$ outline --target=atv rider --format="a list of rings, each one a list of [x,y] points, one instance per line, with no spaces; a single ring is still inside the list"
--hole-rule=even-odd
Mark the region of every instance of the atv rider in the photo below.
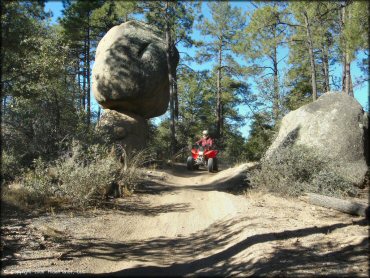
[[[210,147],[212,147],[214,143],[212,138],[209,135],[207,130],[203,130],[202,135],[202,139],[199,140],[195,143],[198,145],[203,146],[201,147],[206,147],[208,145]]]

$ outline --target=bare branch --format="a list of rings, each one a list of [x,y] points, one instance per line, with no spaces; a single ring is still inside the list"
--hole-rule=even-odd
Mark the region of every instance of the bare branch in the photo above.
[[[287,57],[289,56],[287,54],[286,56],[279,60],[277,63],[279,63]]]
[[[278,20],[278,24],[286,25],[292,27],[305,27],[305,26],[298,24],[293,24],[285,22]]]

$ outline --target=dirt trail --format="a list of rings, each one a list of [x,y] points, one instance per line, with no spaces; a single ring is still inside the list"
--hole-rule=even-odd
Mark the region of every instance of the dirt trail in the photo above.
[[[111,275],[130,276],[168,276],[231,275],[235,276],[258,275],[307,275],[318,274],[329,275],[368,276],[368,226],[365,220],[323,208],[313,206],[298,200],[278,198],[268,194],[256,193],[247,196],[228,194],[228,188],[241,184],[242,174],[253,164],[243,164],[237,167],[210,174],[205,171],[187,172],[184,165],[175,165],[172,169],[164,171],[147,171],[148,184],[138,189],[140,193],[128,199],[120,199],[115,211],[98,210],[79,215],[60,214],[37,217],[25,223],[35,234],[40,233],[44,238],[34,236],[36,242],[53,240],[53,244],[44,244],[44,248],[24,248],[22,252],[5,261],[2,273],[36,272],[69,273],[102,273]]]

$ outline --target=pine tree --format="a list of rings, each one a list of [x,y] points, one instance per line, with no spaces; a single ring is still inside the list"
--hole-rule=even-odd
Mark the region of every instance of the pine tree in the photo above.
[[[97,36],[99,41],[105,34],[105,33],[115,26],[133,19],[133,15],[140,12],[141,10],[137,1],[121,1],[109,0],[104,2],[100,7],[93,10],[91,18],[94,31],[98,33],[101,32]]]
[[[89,127],[91,118],[91,109],[90,88],[91,66],[90,68],[92,53],[92,49],[95,45],[92,33],[92,14],[94,10],[100,8],[102,4],[101,1],[94,0],[96,1],[78,1],[71,3],[67,3],[63,12],[63,17],[61,20],[61,25],[64,29],[64,32],[66,39],[73,49],[76,61],[76,67],[78,80],[81,85],[82,82],[82,88],[80,97],[80,108],[82,111],[86,111],[86,123]]]
[[[257,113],[252,116],[252,121],[250,134],[245,145],[246,158],[251,161],[256,161],[260,160],[270,145],[272,141],[273,135],[273,127],[269,120],[269,115],[263,112]]]
[[[330,66],[338,61],[342,61],[342,91],[347,93],[353,96],[353,82],[351,77],[350,64],[356,57],[356,54],[367,47],[367,31],[365,31],[368,25],[368,11],[366,7],[367,3],[357,2],[346,1],[342,2],[293,2],[289,4],[289,10],[293,13],[296,23],[290,31],[293,33],[290,48],[290,63],[301,68],[301,76],[294,74],[294,67],[290,69],[289,78],[295,84],[297,79],[303,80],[305,68],[311,72],[311,85],[312,95],[315,100],[315,91],[317,96],[331,89],[331,85],[338,87],[331,72]],[[299,49],[304,45],[307,50],[306,54]],[[306,61],[310,61],[310,67],[305,66]]]
[[[282,4],[277,2],[273,2],[257,6],[257,7],[251,14],[249,20],[249,24],[239,33],[240,43],[235,46],[236,51],[243,54],[249,66],[247,72],[250,75],[258,76],[259,79],[262,79],[269,75],[273,75],[273,95],[272,99],[273,113],[274,120],[277,121],[279,117],[280,103],[279,78],[280,80],[279,68],[279,64],[282,60],[278,55],[282,45],[286,42],[287,32],[286,24],[290,22],[286,10],[286,4]]]
[[[214,61],[215,65],[216,77],[216,105],[215,109],[216,119],[216,137],[221,138],[223,134],[225,118],[224,119],[225,109],[223,95],[226,89],[225,78],[227,72],[229,76],[240,75],[240,68],[233,56],[233,51],[232,46],[237,43],[236,31],[243,27],[245,20],[240,9],[231,7],[230,3],[226,2],[209,2],[207,4],[211,14],[211,18],[202,20],[198,26],[202,35],[207,36],[208,39],[200,43],[201,49],[197,55],[199,62]]]
[[[292,35],[290,41],[289,63],[293,66],[289,68],[288,78],[292,91],[288,97],[290,102],[295,98],[299,108],[299,103],[305,103],[309,94],[314,100],[323,93],[330,91],[333,78],[330,67],[333,64],[337,61],[337,56],[335,50],[335,38],[337,35],[335,24],[338,19],[336,11],[336,7],[335,3],[327,2],[312,2],[308,3],[298,2],[291,2],[288,8],[294,17],[295,24],[291,26],[291,31]],[[298,92],[299,89],[294,87],[300,79],[300,84],[301,92]],[[310,83],[304,83],[309,81]]]
[[[21,167],[28,167],[34,158],[40,157],[49,160],[58,155],[60,141],[77,130],[79,123],[78,116],[75,112],[73,100],[73,89],[74,79],[68,74],[67,70],[70,66],[67,56],[68,50],[63,41],[58,27],[52,28],[48,26],[49,15],[43,12],[44,8],[39,2],[17,2],[13,1],[2,3],[2,84],[2,131],[3,139],[2,146],[6,154],[14,157]]]
[[[370,16],[369,7],[369,3],[365,2],[345,0],[337,3],[339,6],[340,12],[339,31],[340,29],[339,42],[339,46],[341,51],[343,71],[342,76],[342,91],[353,96],[353,82],[351,76],[351,63],[356,57],[357,53],[361,50],[368,50],[369,47],[368,42],[368,37],[369,23],[368,19]]]
[[[211,125],[214,119],[204,116],[207,115],[213,115],[211,109],[214,105],[213,100],[209,95],[211,84],[209,84],[209,72],[198,72],[192,71],[185,67],[180,67],[178,75],[179,105],[179,118],[177,124],[178,127],[177,132],[180,147],[185,147],[190,145],[200,138],[199,131],[206,129]]]
[[[170,95],[170,118],[171,140],[171,151],[173,154],[177,151],[176,128],[176,121],[178,118],[178,108],[177,77],[177,70],[171,65],[175,64],[172,59],[178,59],[174,52],[174,48],[177,44],[182,43],[186,46],[192,45],[192,40],[190,36],[191,30],[193,24],[194,18],[193,12],[197,5],[191,2],[156,1],[147,1],[142,3],[142,7],[144,11],[148,23],[157,26],[160,30],[164,30],[164,33],[167,46],[167,52],[166,50],[168,71]]]

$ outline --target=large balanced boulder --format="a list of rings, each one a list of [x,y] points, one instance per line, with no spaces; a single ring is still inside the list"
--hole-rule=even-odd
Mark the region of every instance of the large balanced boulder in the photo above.
[[[166,43],[161,32],[153,26],[137,21],[129,21],[117,26],[111,28],[99,43],[96,52],[95,62],[92,74],[93,78],[92,90],[97,101],[103,108],[110,109],[122,112],[131,112],[139,115],[147,119],[164,114],[167,109],[169,101],[169,85],[168,70],[166,54]],[[171,52],[172,69],[175,69],[179,60],[179,53],[174,46]]]
[[[315,101],[287,114],[282,120],[278,136],[267,151],[265,157],[266,160],[282,148],[288,148],[295,145],[301,145],[314,150],[319,154],[330,162],[331,167],[338,175],[346,180],[358,185],[363,183],[368,168],[367,161],[368,157],[369,139],[368,131],[369,127],[369,117],[363,110],[361,105],[352,97],[342,93],[328,92],[320,97]]]

